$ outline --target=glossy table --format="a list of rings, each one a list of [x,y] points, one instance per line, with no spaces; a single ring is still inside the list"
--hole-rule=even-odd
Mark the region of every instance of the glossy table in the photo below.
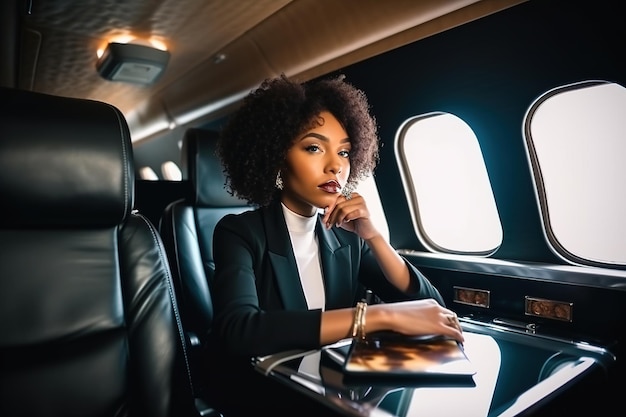
[[[348,344],[349,339],[317,351],[291,351],[256,359],[255,366],[257,370],[323,403],[341,415],[352,416],[438,416],[447,417],[452,415],[484,417],[521,415],[536,410],[588,374],[604,372],[615,361],[615,357],[606,349],[588,344],[491,325],[464,320],[462,324],[465,336],[465,353],[477,369],[477,373],[466,382],[411,380],[394,381],[356,380],[346,378],[342,372],[336,348]]]

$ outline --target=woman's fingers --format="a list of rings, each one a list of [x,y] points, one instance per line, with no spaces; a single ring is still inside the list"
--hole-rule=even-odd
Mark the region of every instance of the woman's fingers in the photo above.
[[[350,221],[360,217],[360,211],[362,206],[364,206],[364,199],[357,193],[352,193],[350,199],[346,199],[345,195],[339,195],[333,204],[326,208],[323,220],[328,229],[334,225],[340,226],[342,223]]]
[[[429,299],[425,300],[418,300],[401,303],[397,306],[405,311],[406,317],[401,319],[400,326],[405,329],[400,332],[404,333],[417,335],[424,334],[439,334],[451,337],[460,342],[464,342],[463,331],[457,316],[453,311],[439,305],[435,300]]]
[[[448,334],[458,341],[463,342],[464,340],[462,327],[461,326],[458,317],[455,313],[451,311],[443,312],[443,320],[444,334]]]

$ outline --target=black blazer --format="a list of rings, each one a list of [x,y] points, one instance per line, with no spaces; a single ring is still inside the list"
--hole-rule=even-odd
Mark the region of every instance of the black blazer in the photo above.
[[[214,335],[217,342],[228,351],[250,357],[292,349],[314,349],[320,347],[319,338],[321,310],[308,310],[280,201],[276,200],[266,207],[238,214],[227,215],[215,226],[214,239],[215,276],[211,287],[215,309]],[[389,301],[424,298],[433,298],[443,305],[443,300],[436,288],[413,266],[406,260],[412,279],[419,290],[411,294],[405,294],[389,284],[369,248],[358,235],[335,227],[328,230],[322,225],[321,214],[316,228],[319,244],[325,291],[327,310],[353,306],[363,295],[365,288],[369,288],[384,301]]]

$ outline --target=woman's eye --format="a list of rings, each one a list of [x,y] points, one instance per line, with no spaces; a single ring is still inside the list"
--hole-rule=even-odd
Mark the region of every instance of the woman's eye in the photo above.
[[[305,148],[308,152],[318,152],[319,150],[319,146],[317,145],[310,145]]]
[[[347,150],[343,150],[339,152],[339,155],[345,158],[349,158],[350,154],[351,153]]]

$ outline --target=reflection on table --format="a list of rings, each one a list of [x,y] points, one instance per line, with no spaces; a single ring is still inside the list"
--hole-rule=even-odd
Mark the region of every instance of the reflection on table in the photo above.
[[[465,353],[477,370],[469,381],[426,379],[418,377],[395,380],[387,378],[362,380],[346,377],[342,367],[343,355],[351,340],[345,340],[316,351],[290,351],[257,359],[255,366],[257,370],[288,385],[322,402],[343,416],[443,416],[459,415],[475,417],[514,416],[540,404],[552,394],[557,393],[577,377],[587,372],[602,370],[614,361],[614,357],[607,351],[599,347],[490,328],[465,322],[463,326],[465,333]]]

